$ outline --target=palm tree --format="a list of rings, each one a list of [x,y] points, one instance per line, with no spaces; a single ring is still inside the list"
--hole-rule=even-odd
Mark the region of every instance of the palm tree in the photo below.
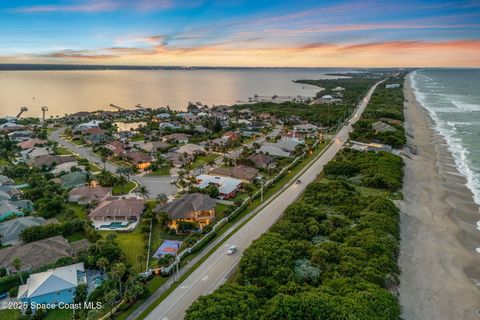
[[[137,189],[136,193],[140,194],[144,199],[149,196],[150,192],[149,191],[145,186],[142,186]]]
[[[106,273],[106,269],[109,263],[109,262],[105,257],[101,257],[100,260],[99,258],[96,264],[98,268],[99,267],[102,270],[104,274]]]
[[[122,292],[122,278],[125,274],[126,270],[126,267],[124,263],[115,263],[112,267],[111,271],[112,277],[113,275],[114,280],[118,281],[120,295]]]
[[[160,202],[158,203],[163,204],[167,202],[168,201],[168,197],[167,195],[163,193],[159,193],[156,197],[156,199]]]
[[[18,273],[20,277],[22,285],[23,284],[24,284],[23,278],[21,273],[20,271],[22,264],[22,262],[20,258],[16,257],[17,258],[14,258],[12,262],[13,266]]]

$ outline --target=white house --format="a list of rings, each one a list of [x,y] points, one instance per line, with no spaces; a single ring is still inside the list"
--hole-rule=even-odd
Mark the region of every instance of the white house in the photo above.
[[[83,131],[90,128],[97,128],[101,126],[99,125],[103,123],[103,121],[95,120],[91,120],[91,121],[84,123],[82,123],[76,126],[75,129],[77,131]]]

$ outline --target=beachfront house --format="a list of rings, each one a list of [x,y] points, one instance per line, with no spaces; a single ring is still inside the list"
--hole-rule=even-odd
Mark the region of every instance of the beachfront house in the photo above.
[[[73,303],[78,284],[87,284],[87,278],[83,262],[75,264],[61,267],[38,273],[32,274],[30,276],[27,280],[26,284],[19,286],[17,299],[23,303],[49,304],[56,305],[60,303],[68,304]]]
[[[168,226],[172,229],[178,230],[179,221],[194,222],[198,223],[200,229],[210,224],[215,216],[215,208],[216,204],[215,200],[206,194],[198,193],[193,193],[191,194],[184,194],[179,198],[172,201],[156,207],[154,212],[165,212],[168,214],[170,221]]]

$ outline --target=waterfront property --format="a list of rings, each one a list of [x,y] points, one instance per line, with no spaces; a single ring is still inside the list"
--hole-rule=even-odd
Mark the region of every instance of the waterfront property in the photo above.
[[[181,221],[192,222],[198,223],[200,229],[210,224],[215,215],[215,211],[216,201],[207,195],[200,193],[193,193],[191,194],[184,194],[179,198],[172,201],[156,207],[154,212],[165,212],[168,214],[170,221],[168,225],[170,229],[174,229],[178,231],[178,226]]]
[[[19,287],[17,299],[24,303],[48,304],[69,303],[73,303],[76,291],[79,284],[87,284],[87,278],[83,262],[53,269],[43,272],[31,274],[26,283]]]
[[[143,199],[130,198],[128,199],[111,199],[103,201],[94,209],[89,213],[89,217],[97,230],[108,230],[112,231],[121,230],[133,230],[136,226],[144,210],[145,202]]]

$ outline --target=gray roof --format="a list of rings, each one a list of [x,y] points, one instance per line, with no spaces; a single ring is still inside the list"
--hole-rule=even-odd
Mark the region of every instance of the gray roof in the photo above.
[[[12,245],[21,243],[20,237],[20,233],[25,229],[30,227],[35,226],[41,225],[45,223],[45,219],[40,217],[26,216],[28,217],[22,217],[6,221],[0,224],[0,233],[2,236],[2,244],[10,244]]]
[[[192,218],[194,212],[201,211],[206,211],[211,210],[215,207],[216,203],[214,199],[209,196],[205,194],[199,193],[194,193],[190,194],[184,194],[179,198],[171,202],[161,205],[157,206],[154,211],[159,212],[166,211],[171,219],[179,219]]]
[[[8,247],[0,250],[0,267],[6,267],[4,268],[14,269],[12,263],[15,258],[19,258],[22,262],[21,270],[36,269],[48,264],[53,263],[61,258],[72,256],[74,252],[71,246],[63,236],[57,236],[49,238],[25,244],[20,246]]]

